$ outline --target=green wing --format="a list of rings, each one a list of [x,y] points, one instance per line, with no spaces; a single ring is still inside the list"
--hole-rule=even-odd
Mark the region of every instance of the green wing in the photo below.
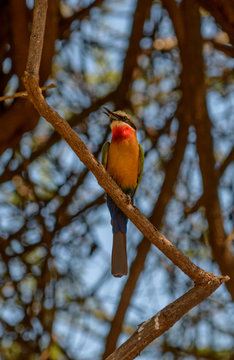
[[[141,182],[142,178],[144,163],[144,153],[143,149],[141,145],[139,145],[139,159],[138,174],[137,186],[139,186],[140,182]]]
[[[105,169],[107,168],[108,156],[110,144],[109,142],[105,142],[105,143],[102,148],[102,161],[101,159],[102,164],[105,168]]]
[[[142,179],[143,170],[144,164],[144,152],[142,147],[139,143],[139,158],[138,171],[137,186],[134,193],[134,196],[140,183]]]

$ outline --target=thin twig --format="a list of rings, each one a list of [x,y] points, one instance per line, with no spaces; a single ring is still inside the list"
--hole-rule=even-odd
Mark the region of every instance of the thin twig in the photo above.
[[[215,49],[222,52],[226,55],[230,57],[233,57],[234,55],[234,49],[232,45],[221,43],[214,40],[209,40],[210,43],[212,43]]]
[[[3,101],[16,98],[23,97],[27,97],[28,95],[29,94],[25,91],[23,91],[10,95],[8,95],[0,97],[0,101]],[[51,84],[47,86],[45,86],[40,88],[42,92],[43,91],[44,91],[48,89],[55,88],[56,86],[55,84]]]

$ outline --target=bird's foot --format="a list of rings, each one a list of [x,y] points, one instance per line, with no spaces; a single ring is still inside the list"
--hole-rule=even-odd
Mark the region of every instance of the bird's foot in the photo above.
[[[132,200],[131,196],[127,194],[126,197],[127,204],[132,204]]]

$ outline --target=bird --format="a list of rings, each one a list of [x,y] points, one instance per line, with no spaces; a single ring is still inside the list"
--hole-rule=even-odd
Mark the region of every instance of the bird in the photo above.
[[[111,142],[107,142],[103,145],[102,152],[102,164],[124,193],[129,196],[132,201],[138,187],[141,182],[144,164],[144,152],[142,146],[138,142],[136,134],[137,129],[135,124],[128,114],[120,110],[114,112],[103,106],[105,115],[107,115],[110,120],[110,125],[112,132]],[[110,196],[107,193],[107,205],[111,216],[111,220],[113,235],[113,242],[111,268],[112,275],[116,277],[121,277],[128,274],[126,243],[127,224],[128,220],[127,216],[120,210]]]

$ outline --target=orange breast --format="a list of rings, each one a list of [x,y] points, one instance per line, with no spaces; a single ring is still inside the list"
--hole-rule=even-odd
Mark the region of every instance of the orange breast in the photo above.
[[[135,189],[137,184],[138,170],[139,152],[139,148],[136,136],[134,133],[133,135],[126,139],[119,141],[112,141],[110,145],[108,157],[107,171],[112,175],[115,180],[120,187],[124,189]]]

